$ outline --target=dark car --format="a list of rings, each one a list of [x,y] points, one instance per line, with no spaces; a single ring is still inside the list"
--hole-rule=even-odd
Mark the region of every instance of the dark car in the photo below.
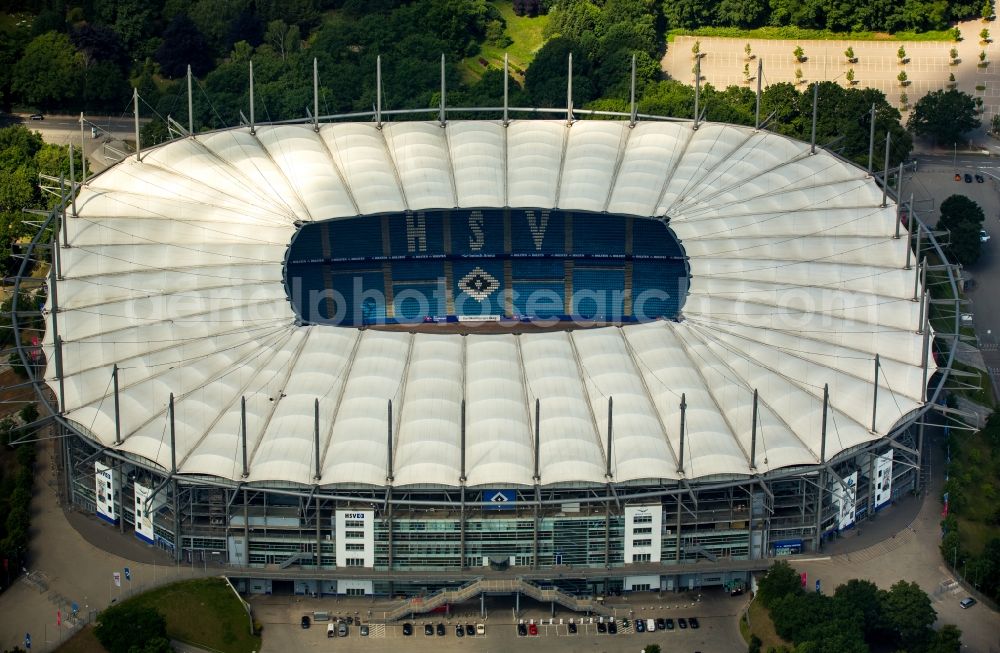
[[[568,630],[569,634],[576,634],[578,630],[577,625],[572,622],[568,624]]]
[[[974,175],[976,182],[980,183],[984,183],[985,180],[983,175],[978,173]]]
[[[369,636],[370,630],[370,629],[369,625],[363,625],[361,626],[360,627],[360,635],[364,637],[365,637]]]
[[[967,173],[964,174],[964,179],[966,183],[972,183],[973,179],[971,174]]]
[[[617,624],[613,621],[608,623],[608,634],[612,635],[617,634],[618,630]]]
[[[646,631],[645,623],[645,619],[635,619],[635,631],[638,633],[642,633]]]
[[[608,625],[603,622],[599,622],[597,625],[597,632],[600,633],[607,633],[607,626]]]
[[[402,630],[404,636],[412,636],[413,632],[413,628],[412,624],[408,623],[404,623]]]
[[[35,120],[37,121],[44,120],[44,115],[40,113],[36,113],[29,116],[30,121],[31,120]]]
[[[464,637],[465,633],[465,629],[464,626],[460,625],[456,625],[455,629],[455,633],[457,637]]]
[[[344,623],[340,623],[338,626],[338,637],[347,637],[349,633],[348,625]]]
[[[663,618],[657,618],[655,621],[657,629],[660,630],[664,630],[665,628],[665,619]]]
[[[689,626],[685,618],[681,617],[682,618],[678,618],[677,622],[680,629],[685,629]]]
[[[522,637],[527,636],[527,627],[525,624],[521,623],[517,625],[517,630],[518,636]]]
[[[465,631],[466,635],[470,636],[474,636],[475,634],[475,628],[473,624],[467,624],[465,627]]]
[[[688,619],[688,623],[691,629],[698,629],[700,626],[698,618],[694,617],[692,617]]]
[[[665,621],[665,629],[670,631],[674,630],[675,626],[675,624],[673,618],[667,618]]]
[[[311,621],[309,616],[302,616],[301,621],[301,627],[302,629],[306,629],[310,628],[311,624]]]
[[[438,636],[444,636],[446,632],[445,627],[443,623],[438,623],[436,628],[436,632]]]
[[[430,624],[425,624],[424,628],[424,632],[425,636],[433,636],[434,632],[433,626]]]

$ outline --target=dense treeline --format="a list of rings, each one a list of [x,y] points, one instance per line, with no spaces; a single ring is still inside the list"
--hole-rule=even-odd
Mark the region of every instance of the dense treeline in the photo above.
[[[867,653],[871,650],[904,651],[911,653],[955,653],[959,650],[961,633],[955,626],[947,625],[936,631],[931,628],[937,616],[929,597],[915,582],[899,581],[888,590],[880,590],[872,581],[855,579],[837,587],[832,596],[804,591],[798,573],[784,561],[774,563],[759,583],[758,598],[769,611],[777,634],[796,646],[776,653]],[[751,641],[750,650],[760,652],[760,643]]]

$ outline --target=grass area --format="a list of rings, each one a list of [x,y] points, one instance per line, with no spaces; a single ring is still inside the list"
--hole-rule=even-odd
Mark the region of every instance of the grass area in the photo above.
[[[17,29],[31,30],[34,16],[26,12],[12,13],[0,12],[0,32],[10,33]]]
[[[165,615],[168,637],[222,653],[247,653],[260,650],[261,642],[260,637],[250,635],[248,618],[240,602],[222,579],[211,578],[185,581],[158,588],[129,600],[140,605],[154,607]],[[91,632],[84,630],[59,649],[59,653],[100,653],[104,650]]]
[[[740,633],[748,644],[751,636],[756,635],[762,642],[761,650],[766,651],[773,647],[791,646],[775,632],[773,623],[767,610],[759,601],[753,601],[749,606],[749,625],[744,617],[740,619]]]
[[[106,653],[106,649],[99,642],[93,632],[93,627],[88,625],[79,631],[57,649],[57,653]]]
[[[984,429],[974,433],[952,434],[959,444],[952,460],[951,471],[953,478],[961,487],[962,503],[954,514],[958,522],[962,548],[975,556],[981,555],[987,542],[993,538],[1000,537],[1000,525],[996,520],[998,511],[997,500],[1000,496],[1000,448],[993,443],[1000,441],[1000,420],[992,419]]]
[[[675,36],[697,36],[731,38],[777,40],[833,40],[856,41],[955,41],[953,32],[948,30],[921,32],[900,32],[893,34],[874,32],[834,32],[827,30],[808,29],[789,26],[783,27],[765,27],[754,29],[744,29],[732,27],[705,27],[693,30],[674,29],[668,32],[668,41],[672,41]]]
[[[496,8],[502,16],[506,24],[505,34],[513,41],[508,47],[502,48],[484,42],[479,54],[463,60],[463,81],[470,83],[479,79],[487,68],[480,63],[479,58],[485,59],[491,67],[502,69],[504,53],[507,52],[511,73],[518,79],[523,81],[523,74],[545,41],[543,33],[549,21],[548,14],[535,17],[519,16],[515,14],[510,0],[491,0],[490,4]]]

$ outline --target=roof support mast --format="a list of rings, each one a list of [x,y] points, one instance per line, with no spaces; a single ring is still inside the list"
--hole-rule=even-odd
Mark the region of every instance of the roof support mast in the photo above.
[[[321,478],[320,442],[320,425],[319,400],[317,397],[314,401],[314,447],[315,463],[314,480],[318,482]]]
[[[811,142],[810,153],[814,155],[816,152],[816,132],[817,124],[818,102],[818,81],[813,83],[813,101],[812,114],[811,137]]]
[[[609,397],[608,406],[607,448],[606,455],[607,455],[606,466],[606,477],[610,480],[612,477],[612,452],[613,430],[613,397]]]
[[[318,103],[319,105],[318,86],[318,61],[316,57],[314,57],[313,66],[313,85],[314,105],[313,109],[314,119],[314,131],[319,132],[319,124],[318,120],[319,116]]]
[[[445,127],[447,122],[446,117],[446,65],[445,56],[442,52],[440,63],[440,95],[439,118],[440,127]]]
[[[246,479],[249,475],[248,460],[247,437],[246,404],[246,400],[245,396],[241,396],[241,428],[242,450],[242,478]]]
[[[508,55],[505,51],[504,58],[504,65],[503,72],[504,76],[503,85],[503,126],[506,127],[509,122],[509,92]]]
[[[194,132],[193,127],[193,105],[192,82],[192,73],[191,66],[187,65],[187,90],[188,112],[188,133],[193,136]]]
[[[463,398],[461,402],[460,409],[461,414],[460,431],[460,481],[463,485],[467,479],[466,470],[466,400]]]
[[[757,437],[758,415],[758,391],[755,387],[753,395],[752,423],[751,440],[750,467],[751,471],[756,469],[756,447]]]
[[[568,57],[567,97],[567,112],[566,116],[567,126],[572,125],[573,119],[573,89],[572,85],[573,65],[573,56],[571,51]]]
[[[174,394],[170,392],[168,403],[169,429],[170,437],[171,459],[171,474],[177,474],[176,449],[175,414]]]
[[[896,217],[894,239],[900,239],[900,227],[902,203],[903,164],[901,160],[898,167],[897,188]]]
[[[378,55],[376,59],[376,112],[375,116],[376,122],[376,127],[381,130],[382,127],[381,109],[382,105],[382,87],[381,64],[381,55]]]
[[[821,465],[826,463],[827,426],[828,419],[829,397],[829,388],[828,384],[824,384],[823,403],[822,416],[821,439],[820,461]]]
[[[917,237],[916,246],[914,251],[915,263],[915,270],[912,301],[918,301],[921,276],[921,265],[922,231],[923,233],[922,224],[914,215],[912,219],[916,221],[917,227]]]
[[[387,482],[391,483],[394,477],[393,472],[393,435],[392,431],[393,419],[393,414],[392,399],[388,400],[387,415],[387,446],[386,469],[386,478]]]
[[[763,63],[762,59],[758,59],[757,74],[757,79],[755,111],[755,130],[759,130],[761,127],[760,113],[762,92],[762,77]]]
[[[686,393],[682,393],[680,407],[680,437],[679,452],[677,472],[683,475],[684,471],[684,451],[686,424],[686,410],[687,406],[686,399]]]
[[[69,146],[70,187],[72,216],[77,218],[76,193],[75,168],[74,151],[74,145],[70,141]],[[66,231],[66,222],[64,218],[63,224],[64,248],[68,248],[69,246]],[[81,149],[81,155],[83,158],[83,152]],[[85,166],[85,162],[82,164]]]
[[[877,407],[879,383],[880,367],[880,358],[878,352],[875,355],[875,372],[873,390],[873,402],[872,413],[871,432],[876,433],[876,427]]]
[[[255,135],[255,110],[254,87],[253,64],[252,59],[249,63],[249,91],[250,113],[250,131],[251,135]]]
[[[121,445],[122,442],[121,437],[120,407],[119,388],[119,369],[116,362],[113,366],[112,374],[114,397],[115,431],[115,442],[116,446]]]
[[[534,472],[533,479],[537,485],[540,481],[540,406],[540,400],[536,397],[535,406],[535,449]]]
[[[139,122],[138,97],[138,93],[137,88],[133,88],[133,102],[134,124],[134,134],[136,142],[136,160],[141,162],[141,148]]]
[[[695,92],[694,115],[693,129],[697,130],[699,126],[700,110],[700,88],[701,72],[700,57],[696,59],[695,68]]]
[[[83,163],[81,172],[82,178],[82,183],[85,184],[87,180],[86,163],[86,154],[84,130],[85,124],[84,115],[81,110],[79,122],[80,121],[81,151],[81,155]]]
[[[636,96],[636,55],[633,53],[631,61],[630,97],[630,128],[634,128],[637,120],[637,112],[635,94]]]

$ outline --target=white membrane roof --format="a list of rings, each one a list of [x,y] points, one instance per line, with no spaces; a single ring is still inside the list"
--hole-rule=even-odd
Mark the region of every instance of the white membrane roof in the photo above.
[[[786,137],[736,126],[672,122],[560,121],[510,122],[394,123],[380,130],[370,123],[263,126],[222,131],[172,142],[116,165],[84,185],[68,223],[69,248],[63,248],[57,319],[62,348],[65,416],[95,440],[171,469],[168,400],[174,394],[178,472],[242,479],[241,398],[245,398],[248,481],[331,486],[386,485],[388,434],[393,433],[394,486],[460,486],[463,401],[465,405],[465,484],[482,487],[535,484],[536,469],[541,485],[606,482],[609,402],[613,397],[612,481],[639,482],[747,475],[820,462],[824,384],[830,385],[826,456],[881,437],[922,403],[923,355],[913,270],[905,270],[907,238],[895,239],[895,204],[881,207],[881,191],[861,169]],[[680,319],[573,331],[464,336],[297,325],[283,285],[282,263],[297,222],[422,209],[490,206],[553,208],[666,218],[690,258],[691,288]],[[59,393],[51,327],[44,343],[49,387]],[[117,444],[112,366],[118,365],[121,444]],[[753,390],[759,391],[756,458],[751,468]],[[876,353],[880,355],[875,430],[872,426]],[[682,394],[687,406],[683,448],[680,431]],[[318,401],[319,465],[314,439]],[[535,402],[541,406],[537,448]]]

